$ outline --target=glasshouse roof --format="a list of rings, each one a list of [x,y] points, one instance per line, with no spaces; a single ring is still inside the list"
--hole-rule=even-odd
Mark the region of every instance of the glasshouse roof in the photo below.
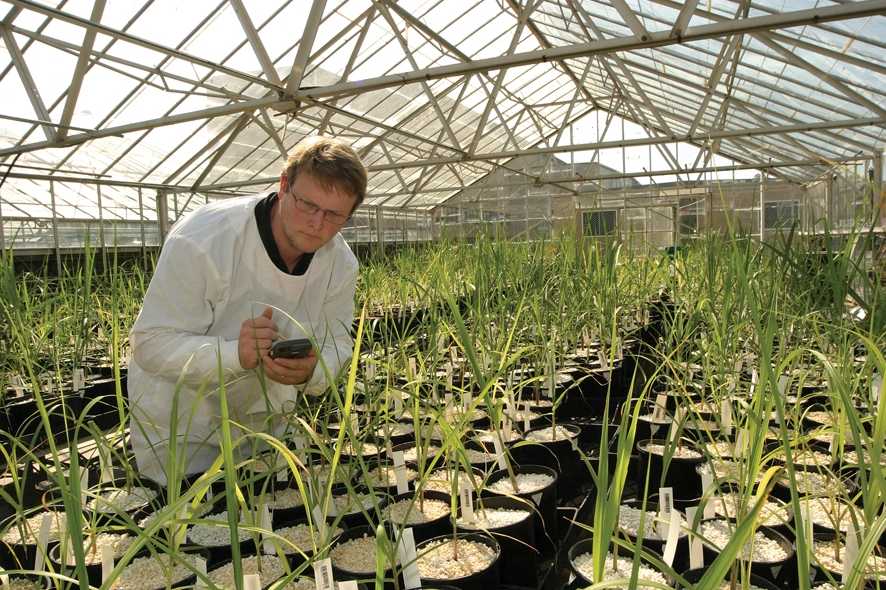
[[[662,171],[717,169],[720,165],[760,167],[789,182],[806,183],[820,176],[832,163],[881,152],[886,141],[886,0],[840,1],[816,0],[478,0],[234,0],[210,1],[0,0],[0,97],[0,170],[20,197],[3,214],[42,215],[48,196],[29,192],[29,184],[53,178],[68,187],[57,206],[77,210],[77,181],[102,182],[107,206],[127,207],[132,187],[181,193],[239,194],[272,188],[287,150],[308,134],[329,134],[348,140],[359,150],[370,170],[369,205],[430,209],[524,156],[543,155],[560,158],[629,146],[662,153]],[[695,145],[698,154],[688,165],[673,153],[678,143]],[[611,124],[614,116],[639,132]],[[618,172],[654,173],[648,169]]]

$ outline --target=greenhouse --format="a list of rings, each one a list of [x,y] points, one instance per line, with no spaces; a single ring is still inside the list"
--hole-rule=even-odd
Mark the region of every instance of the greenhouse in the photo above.
[[[0,1],[0,590],[291,590],[583,590],[588,588],[842,590],[886,589],[886,162],[886,0],[50,0]]]

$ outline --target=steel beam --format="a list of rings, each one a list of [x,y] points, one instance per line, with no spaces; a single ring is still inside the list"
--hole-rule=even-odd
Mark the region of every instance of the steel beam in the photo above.
[[[672,29],[670,35],[678,39],[682,37],[695,11],[698,1],[699,0],[685,0]]]
[[[313,0],[310,12],[308,16],[295,59],[289,76],[287,80],[286,88],[287,94],[293,94],[300,88],[301,83],[310,54],[325,8],[326,0]]]
[[[34,110],[40,120],[45,121],[51,121],[48,111],[21,52],[8,25],[0,23],[0,32],[15,67]],[[41,124],[48,141],[54,141],[56,132],[52,125]]]
[[[625,0],[609,0],[611,5],[621,16],[625,24],[633,33],[635,37],[645,40],[648,36],[648,32],[639,20],[634,12]]]
[[[67,96],[60,121],[61,126],[58,131],[57,138],[62,141],[67,134],[67,127],[71,122],[82,85],[83,79],[87,69],[92,49],[95,41],[96,33],[94,29],[88,28],[84,33],[84,39],[78,55],[78,59],[74,71],[71,82],[66,92]],[[94,0],[93,8],[90,17],[90,22],[100,23],[104,10],[106,0]]]
[[[244,4],[242,0],[228,0],[235,12],[243,30],[256,56],[267,79],[276,86],[282,86],[282,82],[279,77],[275,68],[263,44]]]

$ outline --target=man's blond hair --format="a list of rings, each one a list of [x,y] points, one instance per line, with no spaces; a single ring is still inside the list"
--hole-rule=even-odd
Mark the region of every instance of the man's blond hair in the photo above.
[[[295,146],[287,159],[283,172],[287,179],[288,186],[292,186],[299,174],[308,174],[327,188],[334,188],[351,196],[355,201],[352,211],[364,201],[367,188],[367,171],[355,150],[349,145],[341,140],[319,136],[311,136],[304,139]]]

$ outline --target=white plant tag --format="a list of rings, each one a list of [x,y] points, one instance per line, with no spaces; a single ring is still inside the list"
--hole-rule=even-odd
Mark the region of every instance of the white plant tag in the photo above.
[[[109,545],[103,545],[101,549],[101,577],[103,585],[108,580],[114,568],[114,548]]]
[[[179,508],[176,516],[176,520],[179,521],[172,524],[175,532],[174,535],[176,542],[180,545],[186,542],[188,524],[185,523],[189,516],[189,512],[188,505],[184,505]],[[211,486],[208,490],[211,490]]]
[[[197,578],[195,584],[195,588],[206,588],[206,584],[204,580],[207,574],[207,564],[206,559],[198,556],[195,560],[195,567]]]
[[[587,328],[583,328],[582,331],[582,342],[585,349],[587,349],[590,347],[591,343],[590,337],[588,333]]]
[[[385,452],[387,457],[391,459],[393,459],[393,453],[392,444],[390,438],[386,438],[385,443]]]
[[[472,404],[473,400],[472,392],[466,390],[463,395],[463,405],[465,412],[469,411]]]
[[[882,397],[884,386],[884,380],[883,376],[878,373],[875,373],[872,379],[871,390],[873,402],[878,405]]]
[[[467,523],[471,523],[475,520],[472,491],[469,485],[463,482],[459,489],[459,500],[462,516]]]
[[[543,492],[537,492],[531,496],[534,503],[537,507],[539,506],[543,496]]]
[[[397,548],[398,558],[403,570],[404,585],[406,589],[413,589],[421,587],[421,580],[417,564],[417,557],[413,531],[410,527],[404,529],[401,533]]]
[[[681,516],[678,511],[672,510],[670,514],[670,519],[667,532],[666,541],[663,553],[663,557],[666,564],[670,567],[673,565],[678,543],[681,523]]]
[[[49,512],[44,512],[38,534],[36,555],[35,553],[34,569],[37,573],[43,571],[50,529],[52,524],[51,520],[53,515]],[[64,540],[64,533],[60,531],[60,538]],[[70,545],[70,543],[65,544]]]
[[[14,375],[11,380],[11,384],[15,393],[15,397],[20,397],[24,395],[24,381],[20,375]]]
[[[493,444],[497,463],[500,469],[507,469],[507,464],[501,442],[500,437],[494,434],[492,438],[493,438]]]
[[[659,511],[658,518],[656,523],[659,535],[663,539],[667,538],[668,531],[670,520],[670,515],[674,512],[673,499],[673,489],[670,487],[663,487],[659,489]]]
[[[321,545],[325,543],[327,539],[327,524],[322,512],[319,503],[312,508],[312,517],[314,525],[318,531]],[[330,503],[330,510],[334,510],[335,503]]]
[[[522,411],[523,423],[523,433],[529,432],[531,428],[531,411],[528,407],[524,407]]]
[[[687,519],[690,529],[689,537],[690,551],[690,568],[695,569],[702,568],[704,564],[703,547],[702,542],[693,525],[695,521],[696,512],[698,507],[688,507],[686,510]]]
[[[753,369],[751,375],[751,384],[752,388],[755,388],[758,382],[758,374],[756,369]]]
[[[503,437],[507,440],[511,440],[513,432],[513,428],[511,420],[505,415],[503,415],[502,420],[501,429]]]
[[[453,394],[452,394],[451,390],[444,393],[444,405],[447,411],[447,412],[451,409],[452,405]]]
[[[374,362],[368,361],[365,367],[365,378],[367,382],[373,382],[376,377],[376,367]]]
[[[731,400],[725,399],[720,402],[721,423],[721,427],[724,434],[728,436],[732,431],[733,426],[732,407]]]
[[[331,557],[314,562],[313,567],[315,578],[315,584],[316,590],[335,590],[335,585],[331,563]]]
[[[653,410],[652,418],[653,422],[659,423],[665,421],[666,417],[667,399],[667,395],[663,393],[656,396],[655,404]]]
[[[778,379],[777,385],[779,393],[783,398],[785,396],[790,379],[787,375],[780,375]]]
[[[260,515],[260,526],[262,530],[262,550],[264,554],[269,555],[275,554],[275,548],[271,538],[267,533],[273,531],[272,520],[271,514],[267,504],[262,504]]]
[[[845,544],[845,549],[843,557],[842,582],[846,583],[858,558],[859,550],[858,540],[862,535],[862,531],[856,531],[855,524],[852,518],[849,518]]]
[[[452,363],[447,363],[445,367],[446,379],[446,387],[448,391],[451,391],[453,387],[453,378],[454,368]]]
[[[6,574],[4,570],[0,566],[0,585],[7,587],[9,587],[10,583],[10,580],[8,574]]]
[[[712,518],[715,514],[715,509],[714,502],[717,496],[713,494],[714,479],[711,471],[706,470],[702,470],[701,477],[703,492],[702,491],[704,505],[703,510],[703,514],[704,518]]]
[[[243,580],[243,590],[261,590],[261,579],[259,574],[245,574]]]
[[[681,408],[677,408],[674,418],[671,423],[667,435],[666,440],[668,443],[676,441],[677,436],[677,432],[683,422],[685,418],[685,409]]]
[[[89,475],[88,468],[84,466],[79,467],[80,472],[79,475],[80,481],[81,501],[81,505],[85,506],[87,502],[88,496],[87,497]]]
[[[456,347],[452,346],[449,350],[450,354],[450,360],[453,366],[454,364],[455,366],[458,356]]]
[[[82,368],[78,368],[73,370],[72,377],[72,385],[74,393],[80,393],[84,389],[85,383],[85,377],[84,372]]]
[[[409,357],[408,362],[409,372],[408,376],[410,380],[415,380],[417,373],[417,365],[415,357]]]
[[[345,580],[347,581],[338,582],[337,584],[338,590],[358,590],[359,588],[356,580]]]
[[[813,534],[813,520],[810,511],[809,500],[805,500],[807,501],[801,504],[801,517],[803,530],[807,546],[811,554]]]
[[[556,372],[553,358],[549,357],[548,359],[546,375],[546,387],[547,391],[546,393],[548,398],[553,399],[555,393],[556,379]]]
[[[397,491],[398,494],[405,494],[409,491],[403,451],[393,451],[393,457],[394,469]]]

